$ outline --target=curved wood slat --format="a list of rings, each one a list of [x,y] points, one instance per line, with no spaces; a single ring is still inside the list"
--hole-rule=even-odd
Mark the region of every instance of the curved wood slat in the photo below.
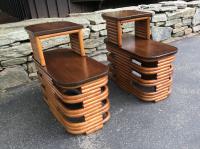
[[[110,104],[108,98],[108,88],[106,85],[107,81],[106,79],[106,83],[102,84],[101,85],[105,86],[105,90],[101,93],[100,91],[99,95],[95,95],[94,92],[83,94],[84,97],[82,101],[77,100],[79,104],[79,102],[83,102],[84,106],[84,108],[83,109],[73,110],[68,109],[62,105],[64,104],[57,99],[58,97],[60,98],[57,93],[58,93],[58,89],[56,89],[53,85],[53,83],[48,80],[48,76],[47,75],[46,77],[44,73],[42,77],[39,78],[43,80],[43,85],[46,89],[45,94],[54,93],[53,95],[48,95],[49,97],[48,98],[52,101],[53,99],[53,105],[46,100],[47,101],[50,108],[56,116],[63,124],[67,130],[71,133],[75,134],[88,133],[92,132],[101,125],[102,125],[103,128],[104,119],[108,120],[108,116],[103,119],[102,115],[108,111],[110,107]],[[78,117],[84,116],[86,120],[87,118],[86,122],[77,123],[73,123],[68,121],[65,118],[65,116],[70,117]],[[107,101],[105,105],[100,104],[103,100]],[[99,88],[99,84],[97,82],[96,88],[100,89]],[[90,85],[90,84],[86,84],[87,90]],[[105,82],[105,78],[104,78],[100,80],[100,84],[101,83],[103,79]],[[67,101],[66,96],[64,101]],[[62,100],[63,102],[63,99],[59,99]],[[79,99],[79,98],[80,97],[76,98]]]
[[[135,58],[133,55],[122,50],[120,48],[116,49],[116,47],[107,44],[107,48],[112,53],[108,54],[108,59],[111,63],[111,68],[109,69],[114,78],[115,82],[123,89],[135,95],[142,100],[149,101],[154,101],[156,102],[164,99],[168,97],[171,91],[172,82],[172,78],[173,68],[172,63],[175,59],[174,55],[164,57],[164,58],[160,59],[156,59],[153,61],[146,61],[143,59]],[[155,87],[155,91],[147,92],[144,91],[140,88],[138,88],[132,85],[132,81],[144,87]],[[141,75],[141,77],[137,76],[131,72],[134,71]],[[140,65],[131,61],[134,59],[140,63]],[[154,75],[156,77],[153,79],[151,79],[150,75]],[[155,65],[151,66],[151,63]]]

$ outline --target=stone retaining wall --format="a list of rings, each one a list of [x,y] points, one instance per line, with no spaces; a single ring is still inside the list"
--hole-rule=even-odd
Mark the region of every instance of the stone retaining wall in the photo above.
[[[147,12],[152,12],[153,16],[151,20],[152,39],[158,41],[169,41],[179,37],[187,36],[200,31],[200,1],[185,2],[183,1],[167,1],[161,3],[146,5],[135,6],[117,9],[112,9],[90,13],[80,14],[73,14],[67,18],[55,18],[35,19],[14,23],[0,25],[0,90],[15,86],[28,81],[31,79],[36,79],[37,77],[36,70],[32,58],[32,52],[30,44],[28,35],[24,29],[24,27],[28,25],[46,22],[63,21],[69,21],[77,23],[84,25],[84,37],[85,47],[87,55],[99,61],[103,62],[107,62],[106,55],[107,51],[104,43],[104,39],[106,38],[107,34],[105,22],[101,16],[101,13],[104,12],[120,10],[131,10],[135,9],[149,11]],[[57,47],[68,47],[70,41],[68,37],[61,37],[42,42],[45,50],[48,50]],[[126,32],[134,33],[134,23],[128,23],[123,25],[123,31]]]

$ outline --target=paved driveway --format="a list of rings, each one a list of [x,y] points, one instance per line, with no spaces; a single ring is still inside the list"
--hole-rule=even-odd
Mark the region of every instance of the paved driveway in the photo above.
[[[200,38],[199,36],[171,43],[179,48],[175,65],[174,82],[172,94],[167,100],[155,104],[140,101],[133,96],[121,90],[112,82],[109,83],[110,91],[111,113],[111,119],[102,130],[88,136],[74,136],[65,132],[63,128],[55,119],[49,111],[47,106],[43,101],[41,91],[37,82],[24,86],[13,89],[6,94],[0,96],[0,149],[5,149],[9,148],[14,149],[35,149],[39,148],[50,149],[134,149],[200,149]]]

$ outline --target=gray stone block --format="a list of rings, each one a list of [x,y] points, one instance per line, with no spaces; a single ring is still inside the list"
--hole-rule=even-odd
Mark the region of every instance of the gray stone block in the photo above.
[[[24,69],[21,66],[17,66],[12,68],[7,68],[0,72],[0,90],[5,90],[9,88],[13,87],[26,83],[30,81],[28,77],[28,75]]]
[[[71,44],[69,43],[67,44],[66,44],[58,46],[60,48],[71,48]]]
[[[183,26],[185,27],[181,27],[174,29],[173,28],[173,33],[177,33],[183,31],[189,27],[187,26]]]
[[[0,46],[11,44],[16,42],[28,40],[29,38],[28,34],[27,33],[23,27],[14,27],[12,28],[8,28],[0,30]]]
[[[27,64],[22,64],[23,67],[26,72],[28,69]]]
[[[196,26],[192,28],[194,33],[195,32],[196,32],[200,31],[200,25]]]
[[[153,15],[157,14],[154,12],[156,11],[148,10],[142,10],[142,11],[150,13]]]
[[[2,45],[3,46],[8,45],[10,44],[14,42],[15,42],[15,40],[8,38],[3,37],[5,36],[0,36],[0,42],[1,40],[0,45],[0,49]]]
[[[27,63],[27,69],[29,73],[33,73],[37,72],[36,66],[35,66],[34,62],[30,62],[32,63]]]
[[[93,49],[85,49],[85,53],[88,54],[89,54],[96,51],[96,48],[91,48]]]
[[[130,22],[126,23],[123,23],[122,27],[123,29],[126,28],[131,28],[135,27],[135,22]]]
[[[157,14],[152,17],[152,22],[158,22],[167,21],[167,17],[166,14]]]
[[[187,3],[184,1],[164,1],[159,3],[162,4],[163,8],[165,6],[176,6],[180,9],[183,9],[187,7]]]
[[[184,25],[183,24],[182,22],[180,23],[174,24],[173,26],[175,29],[180,28]]]
[[[196,11],[196,12],[193,18],[192,24],[195,26],[200,24],[200,9],[199,7]]]
[[[182,22],[181,19],[176,19],[172,20],[166,21],[165,26],[171,26],[175,24],[181,23]]]
[[[179,8],[177,9],[185,9],[187,7],[187,3],[184,1],[176,1],[174,2],[177,7]]]
[[[150,23],[150,27],[155,26],[157,24],[155,23]],[[157,23],[159,23],[158,21]]]
[[[91,32],[90,35],[91,40],[92,39],[99,38],[99,32]]]
[[[107,54],[101,54],[99,55],[91,57],[97,61],[102,62],[108,61],[107,60]]]
[[[10,45],[3,45],[5,46],[0,46],[0,49],[5,49],[11,47]],[[0,40],[1,42],[1,38]]]
[[[20,42],[15,42],[11,44],[9,45],[11,46],[16,46],[20,45]]]
[[[33,60],[33,56],[31,55],[30,54],[27,58],[28,63],[29,62],[32,62]]]
[[[187,35],[191,33],[192,33],[192,28],[189,28],[185,29],[184,33],[185,31],[185,35]]]
[[[190,19],[183,19],[182,24],[183,22],[184,27],[186,24],[187,26],[191,26],[192,22],[192,19],[188,18]]]
[[[179,31],[181,32],[178,32],[172,35],[174,37],[179,37],[183,36],[185,32],[183,31]]]
[[[155,26],[164,26],[165,24],[165,22],[157,22],[156,21]]]
[[[134,28],[127,28],[123,29],[124,34],[125,33],[132,32],[136,29]]]
[[[139,5],[139,8],[143,10],[152,11],[154,15],[155,12],[159,12],[160,11],[160,7],[163,5],[159,4],[150,4],[148,5]]]
[[[95,14],[88,15],[82,16],[91,22],[89,23],[92,25],[102,24],[106,22],[105,21],[102,17],[101,14],[100,15],[99,13]]]
[[[42,42],[43,49],[49,49],[60,45],[65,44],[70,42],[70,39],[68,35],[64,36],[60,36],[55,38],[51,38]]]
[[[90,34],[90,29],[88,28],[84,28],[83,31],[83,38],[85,39],[89,38]]]
[[[99,46],[98,45],[97,50],[102,50],[106,49],[106,44],[103,44]]]
[[[107,30],[103,30],[101,31],[100,32],[100,36],[102,37],[103,36],[107,36]]]
[[[27,62],[27,57],[23,57],[19,58],[16,58],[4,61],[1,61],[1,65],[4,67],[16,65],[23,64]]]
[[[103,30],[107,29],[106,28],[106,24],[99,24],[97,25],[93,25],[90,27],[92,31],[97,32]]]
[[[102,37],[99,37],[101,38],[93,39],[86,39],[84,42],[85,48],[90,49],[95,48],[104,43],[104,39],[106,38]]]
[[[89,54],[89,57],[92,57],[104,54],[108,53],[108,51],[104,49],[104,50],[95,51],[95,52]]]
[[[179,8],[176,6],[167,6],[165,7],[160,7],[160,12],[165,12],[169,11],[170,12],[175,11]]]
[[[170,27],[152,27],[152,36],[153,40],[157,41],[161,41],[166,40],[170,38],[171,38],[172,28]]]
[[[35,80],[39,78],[38,77],[37,73],[31,73],[28,75],[31,80]]]
[[[181,9],[177,11],[172,13],[168,12],[166,13],[168,20],[171,20],[181,18],[189,18],[194,16],[195,12],[195,8],[184,8],[186,9]]]
[[[62,18],[61,17],[62,21],[68,21],[83,25],[84,27],[88,27],[90,24],[89,20],[85,18],[82,16],[78,17],[72,17]],[[56,20],[57,21],[59,21],[58,17]]]
[[[189,7],[200,7],[200,1],[196,0],[194,1],[188,2],[187,5]]]

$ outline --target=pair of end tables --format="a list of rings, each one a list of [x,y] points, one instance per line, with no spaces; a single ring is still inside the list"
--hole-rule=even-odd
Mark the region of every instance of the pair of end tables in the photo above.
[[[82,25],[69,22],[62,22],[46,23],[28,26],[26,29],[29,35],[33,51],[34,62],[38,71],[38,77],[40,81],[44,99],[55,117],[66,129],[69,133],[76,134],[89,134],[102,128],[104,124],[109,120],[110,116],[109,110],[110,106],[108,95],[109,93],[107,84],[108,82],[108,73],[111,72],[111,78],[123,89],[128,92],[133,94],[139,98],[146,101],[159,101],[165,99],[169,94],[171,90],[172,80],[172,74],[173,70],[172,63],[175,59],[174,55],[177,51],[176,48],[168,45],[150,40],[150,22],[151,14],[149,13],[133,10],[122,11],[106,13],[101,16],[106,20],[108,35],[106,42],[107,48],[110,53],[107,58],[110,62],[109,68],[106,66],[90,58],[85,55],[82,29],[84,29]],[[43,52],[42,42],[47,39],[66,35],[70,36],[71,49],[62,49],[62,48]],[[135,21],[135,36],[131,35],[126,35],[122,33],[122,24],[128,22],[132,22]]]

